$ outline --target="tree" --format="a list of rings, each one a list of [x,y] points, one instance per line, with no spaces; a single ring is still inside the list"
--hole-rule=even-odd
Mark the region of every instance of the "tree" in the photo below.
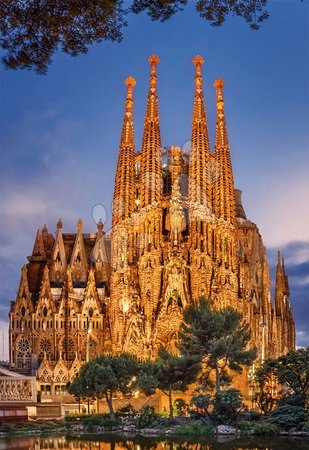
[[[195,381],[200,367],[195,358],[190,356],[176,356],[169,353],[164,348],[160,348],[157,358],[152,362],[148,361],[144,366],[137,381],[142,391],[149,395],[154,393],[155,389],[158,389],[168,397],[169,405],[169,416],[173,418],[173,404],[172,395],[174,391],[179,391],[183,392],[187,390],[189,385]]]
[[[301,394],[306,394],[309,389],[309,347],[305,348],[301,348],[293,352],[291,352],[278,358],[275,365],[275,373],[277,377],[280,384],[282,385],[286,384],[294,393]]]
[[[305,404],[309,387],[309,347],[305,348],[301,348],[296,351],[281,356],[277,359],[272,359],[264,362],[264,364],[256,371],[256,377],[260,387],[260,395],[262,398],[269,395],[270,386],[274,386],[278,384],[289,388],[283,397],[283,402],[302,406]]]
[[[80,404],[82,400],[85,396],[85,391],[82,383],[81,382],[81,378],[77,375],[73,380],[72,382],[68,382],[66,388],[67,386],[67,392],[74,397],[77,402],[78,402],[79,408],[79,414],[80,412]]]
[[[127,25],[126,18],[130,12],[137,14],[144,12],[150,16],[152,20],[166,21],[174,14],[183,9],[188,0],[132,0],[124,10],[122,0],[2,0],[0,7],[0,14],[1,46],[6,54],[2,59],[6,67],[12,69],[27,69],[34,70],[41,74],[46,72],[54,54],[57,49],[74,56],[87,52],[90,45],[106,40],[121,41],[123,27]],[[245,19],[253,29],[258,29],[261,22],[268,18],[268,14],[265,8],[268,0],[198,0],[195,7],[200,17],[209,21],[212,26],[221,26],[228,15],[236,15]]]
[[[111,420],[115,419],[113,404],[113,398],[116,392],[120,392],[125,395],[133,391],[134,385],[134,379],[138,376],[140,368],[140,362],[132,355],[124,354],[118,355],[105,355],[97,357],[90,362],[83,365],[79,374],[75,379],[77,391],[86,397],[105,398],[110,412]]]
[[[186,355],[190,355],[200,360],[202,367],[202,372],[200,378],[200,382],[212,386],[212,374],[215,373],[215,388],[219,393],[222,383],[228,384],[231,380],[229,372],[233,371],[238,373],[242,373],[242,367],[251,365],[256,356],[256,351],[251,349],[246,349],[250,339],[250,332],[249,325],[242,320],[241,314],[232,308],[228,308],[221,310],[215,309],[211,302],[201,298],[198,302],[190,305],[185,309],[182,323],[179,334],[180,342],[179,346],[181,354]]]

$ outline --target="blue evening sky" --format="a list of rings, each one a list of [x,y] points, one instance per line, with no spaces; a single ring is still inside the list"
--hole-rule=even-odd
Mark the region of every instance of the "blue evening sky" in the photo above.
[[[243,19],[230,17],[221,28],[214,28],[197,15],[189,0],[189,6],[165,23],[152,22],[146,15],[130,16],[121,44],[105,42],[90,47],[88,54],[72,58],[60,52],[56,54],[46,76],[40,76],[32,72],[1,70],[1,144],[0,265],[1,269],[0,292],[0,328],[5,331],[10,300],[15,298],[22,266],[31,252],[37,228],[46,223],[50,231],[55,232],[58,217],[62,218],[65,231],[75,231],[78,217],[84,218],[84,231],[94,231],[96,227],[91,212],[95,204],[103,204],[107,211],[106,230],[109,225],[113,186],[123,114],[125,90],[124,79],[131,74],[136,79],[134,112],[135,122],[136,148],[140,149],[148,87],[149,67],[147,58],[155,52],[161,61],[158,67],[158,84],[161,127],[163,145],[182,145],[190,139],[194,78],[193,56],[200,54],[205,60],[203,74],[209,130],[212,143],[215,129],[215,93],[212,82],[219,76],[225,79],[225,106],[236,187],[242,189],[244,206],[249,219],[258,224],[267,248],[273,275],[277,248],[282,250],[290,278],[291,300],[296,319],[298,345],[308,345],[309,337],[307,317],[309,301],[309,150],[309,1],[276,0],[269,3],[270,19],[264,23],[259,31],[252,31]]]

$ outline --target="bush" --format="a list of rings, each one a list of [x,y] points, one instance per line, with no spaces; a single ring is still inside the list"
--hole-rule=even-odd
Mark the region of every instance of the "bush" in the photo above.
[[[249,431],[253,430],[254,426],[251,422],[247,421],[243,421],[239,423],[238,424],[238,429],[242,431]]]
[[[242,405],[242,398],[241,393],[236,389],[232,388],[224,391],[219,392],[215,394],[213,402],[213,415],[216,422],[225,424],[229,424],[235,420],[240,412]]]
[[[302,427],[302,431],[307,432],[309,432],[309,422],[305,422]]]
[[[276,425],[280,426],[284,428],[299,427],[300,423],[304,421],[306,416],[304,408],[297,406],[287,405],[283,405],[274,410],[271,415],[271,422]]]
[[[211,404],[211,395],[209,394],[199,394],[191,397],[191,403],[195,406],[197,414],[203,414],[204,416],[207,412]]]
[[[10,433],[12,433],[16,431],[15,425],[14,424],[9,422],[4,422],[0,429],[1,432]]]
[[[90,430],[92,430],[96,428],[97,427],[101,427],[105,428],[109,430],[113,430],[119,426],[119,421],[117,420],[118,419],[114,420],[111,419],[109,414],[93,414],[89,415],[84,415],[81,419],[82,424]]]
[[[200,435],[198,436],[204,435],[208,435],[212,433],[213,427],[212,425],[203,423],[202,421],[195,421],[191,423],[180,427],[179,427],[175,430],[173,430],[173,433],[179,435]]]
[[[253,427],[253,432],[255,435],[264,436],[277,435],[279,434],[279,430],[277,426],[273,424],[267,423],[263,423],[265,424],[258,424]]]
[[[137,415],[136,414],[137,412],[130,403],[129,404],[123,407],[118,410],[117,409],[116,416],[124,417]]]
[[[185,410],[187,405],[185,401],[181,398],[179,398],[174,401],[173,408],[176,414],[177,415],[179,416],[184,414],[184,410]]]
[[[155,423],[156,419],[157,416],[156,416],[154,407],[150,406],[144,406],[139,412],[137,416],[136,422],[136,426],[139,428],[145,428],[151,426]]]
[[[282,397],[281,401],[281,405],[287,405],[304,407],[306,403],[307,395],[304,393],[295,393],[288,396]]]
[[[261,414],[259,412],[255,410],[251,410],[249,413],[250,415],[250,419],[253,420],[258,420],[261,416]]]

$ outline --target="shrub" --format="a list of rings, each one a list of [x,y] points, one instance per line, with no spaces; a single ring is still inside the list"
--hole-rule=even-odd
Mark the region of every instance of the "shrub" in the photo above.
[[[307,395],[304,393],[295,393],[288,396],[282,397],[281,401],[281,405],[288,405],[304,407],[306,403]]]
[[[253,430],[254,426],[251,422],[247,421],[243,421],[239,423],[238,422],[238,426],[239,430],[244,431],[249,431]]]
[[[86,414],[66,414],[64,418],[65,422],[72,422],[81,421],[84,417],[88,417],[88,415]]]
[[[271,422],[276,425],[280,426],[284,428],[299,427],[300,423],[304,421],[306,416],[304,408],[297,406],[287,405],[283,405],[274,410],[271,415]]]
[[[155,412],[154,407],[150,406],[145,406],[140,410],[136,420],[136,426],[139,428],[145,428],[150,426],[154,424],[156,419],[156,415]]]
[[[12,433],[16,431],[15,426],[14,424],[9,422],[5,422],[0,429],[0,431],[7,433]]]
[[[109,414],[93,414],[89,415],[85,415],[81,417],[81,420],[82,424],[90,430],[92,430],[97,427],[103,427],[109,430],[113,430],[119,426],[119,421],[117,420],[118,419],[114,420],[111,419]]]
[[[235,420],[240,412],[242,405],[242,398],[241,393],[236,389],[232,388],[224,391],[219,392],[215,394],[213,402],[213,415],[216,422],[220,423],[229,424]]]
[[[211,404],[211,395],[209,394],[199,394],[191,397],[191,402],[195,407],[197,411],[197,413],[205,415],[207,412]]]
[[[259,412],[255,410],[251,410],[249,413],[250,415],[250,419],[253,420],[258,420],[261,416],[261,414]]]
[[[204,435],[208,435],[212,433],[213,427],[212,425],[203,423],[202,421],[195,421],[191,423],[180,427],[179,427],[175,430],[173,432],[178,435],[200,435],[198,436]]]
[[[277,435],[279,434],[279,430],[277,426],[273,424],[267,423],[263,423],[265,424],[258,424],[253,427],[253,432],[255,435],[264,436]]]
[[[302,431],[307,432],[309,432],[309,422],[305,422],[302,427]]]
[[[123,407],[118,410],[117,409],[116,415],[122,417],[130,416],[134,416],[137,412],[130,403],[129,404]]]
[[[175,400],[173,406],[175,412],[177,416],[183,415],[185,409],[187,405],[185,401],[181,398],[179,398]]]

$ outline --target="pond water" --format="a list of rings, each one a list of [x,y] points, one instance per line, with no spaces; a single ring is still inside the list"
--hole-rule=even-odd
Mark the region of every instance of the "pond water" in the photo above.
[[[134,438],[116,436],[88,435],[81,436],[68,436],[14,437],[0,440],[0,450],[27,449],[34,450],[47,449],[92,450],[218,450],[216,449],[228,450],[309,450],[309,439],[302,437],[297,438],[285,437],[270,438],[246,437],[221,437],[213,438],[207,437],[174,439],[176,438],[149,438],[135,436]]]

